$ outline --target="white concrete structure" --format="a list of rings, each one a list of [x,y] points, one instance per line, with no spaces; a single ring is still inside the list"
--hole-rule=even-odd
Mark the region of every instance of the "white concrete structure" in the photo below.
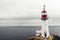
[[[45,32],[46,34],[47,39],[49,36],[49,31],[48,24],[48,20],[44,21],[42,21],[42,23],[41,27],[42,33],[41,33],[44,38],[45,38]]]

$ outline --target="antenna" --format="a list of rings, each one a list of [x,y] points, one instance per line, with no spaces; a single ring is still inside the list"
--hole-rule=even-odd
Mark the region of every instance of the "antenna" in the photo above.
[[[43,5],[44,9],[45,12],[45,5]]]

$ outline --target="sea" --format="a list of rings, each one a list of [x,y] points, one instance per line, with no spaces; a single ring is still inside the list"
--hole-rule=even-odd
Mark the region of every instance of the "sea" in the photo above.
[[[41,26],[2,26],[4,27],[0,26],[0,40],[26,40],[26,38],[30,37],[36,34],[36,32],[34,31],[39,30],[41,29]],[[60,37],[60,26],[49,26],[49,30],[50,34],[52,34],[59,35]]]

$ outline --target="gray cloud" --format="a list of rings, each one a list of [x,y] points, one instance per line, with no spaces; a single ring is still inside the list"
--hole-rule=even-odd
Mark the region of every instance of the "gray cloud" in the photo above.
[[[16,12],[16,0],[0,0],[0,18],[8,17],[14,14],[15,12],[16,14],[15,10]]]
[[[40,18],[42,9],[43,9],[43,3],[44,5],[43,0],[0,0],[0,18],[10,18],[14,17],[27,18]],[[56,0],[47,0],[45,1],[47,13],[48,14],[50,18],[58,18],[56,17],[60,18],[60,14],[58,13],[60,13],[59,9],[60,11],[59,7],[60,8],[59,2],[60,4],[60,2]],[[54,3],[53,4],[53,2],[54,2]]]

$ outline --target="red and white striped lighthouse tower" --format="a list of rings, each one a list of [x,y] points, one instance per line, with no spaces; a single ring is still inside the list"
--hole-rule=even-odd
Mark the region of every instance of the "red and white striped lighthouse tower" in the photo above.
[[[46,13],[48,12],[45,10],[45,5],[43,5],[43,9],[41,13],[41,22],[42,26],[41,24],[41,30],[36,30],[36,36],[40,35],[40,33],[43,38],[48,38],[50,36],[49,33],[48,22],[48,17]]]
[[[44,38],[48,38],[49,37],[49,33],[48,22],[48,17],[46,13],[48,12],[45,10],[45,5],[43,5],[43,9],[41,13],[41,19],[42,23],[41,28],[42,32],[41,33]]]

